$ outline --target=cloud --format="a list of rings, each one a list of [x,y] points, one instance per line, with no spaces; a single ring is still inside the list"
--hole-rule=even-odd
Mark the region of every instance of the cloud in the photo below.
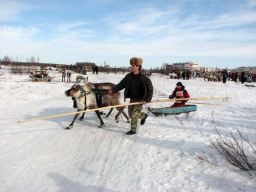
[[[249,6],[253,7],[252,8],[256,7],[256,0],[249,0],[248,2]]]
[[[218,19],[213,20],[212,24],[212,28],[220,28],[234,26],[239,26],[243,25],[252,24],[256,22],[256,12],[254,11],[247,10],[245,11],[233,12],[221,15],[217,18]]]
[[[224,45],[228,41],[238,42],[247,41],[255,41],[256,39],[254,34],[249,29],[255,25],[256,19],[256,11],[247,9],[239,10],[232,10],[223,14],[216,15],[211,17],[207,15],[196,12],[192,15],[180,17],[180,11],[160,11],[156,9],[146,9],[137,14],[132,13],[132,17],[122,17],[122,19],[116,20],[110,24],[119,31],[113,35],[118,39],[122,39],[122,37],[137,40],[141,42],[156,41],[163,39],[162,44],[171,42],[176,41],[185,44],[188,42],[203,42],[216,41],[221,42],[222,40]],[[144,15],[144,19],[140,18]],[[125,18],[130,18],[126,20]]]
[[[89,39],[95,37],[97,33],[92,30],[74,30],[76,31],[72,31],[63,33],[56,33],[52,34],[54,35],[53,41],[56,43],[67,44],[80,44],[80,43],[88,41]]]
[[[65,31],[66,31],[76,28],[84,26],[88,24],[89,24],[89,22],[80,21],[76,22],[64,23],[58,24],[57,29],[57,31],[62,31],[60,32]]]
[[[47,20],[47,23],[37,23],[29,27],[21,26],[12,27],[7,24],[0,26],[0,54],[10,54],[12,53],[16,55],[25,54],[25,57],[38,56],[45,59],[50,62],[56,62],[73,63],[84,57],[92,58],[92,61],[97,60],[115,57],[129,58],[130,56],[153,57],[182,57],[186,56],[201,57],[207,56],[218,57],[223,57],[227,56],[231,57],[256,58],[256,35],[254,31],[256,19],[256,14],[253,8],[253,0],[249,8],[238,8],[230,11],[220,12],[216,15],[212,15],[207,12],[195,11],[190,14],[184,13],[182,5],[171,7],[158,8],[155,6],[136,7],[133,9],[128,9],[109,14],[101,14],[105,17],[94,17],[89,22],[85,21],[81,18],[71,19],[56,24],[56,20]],[[23,8],[9,13],[9,15],[18,16]]]
[[[25,3],[17,1],[2,0],[1,2],[0,9],[0,22],[17,21],[20,19],[20,14],[25,11],[32,8],[32,7]]]
[[[161,29],[162,30],[169,26],[169,22],[167,22],[172,15],[178,12],[178,10],[174,10],[162,11],[155,8],[143,8],[145,9],[126,11],[127,12],[118,13],[118,16],[115,14],[106,19],[107,23],[113,27],[119,34],[130,35],[130,36],[143,34],[143,36],[153,35],[154,34],[161,33]]]
[[[33,27],[24,28],[20,27],[1,26],[0,26],[0,42],[3,44],[15,44],[19,42],[25,43],[29,41],[33,41],[33,37],[38,33],[38,29]]]

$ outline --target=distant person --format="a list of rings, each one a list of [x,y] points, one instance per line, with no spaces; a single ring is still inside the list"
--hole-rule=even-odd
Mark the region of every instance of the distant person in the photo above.
[[[183,71],[182,70],[178,73],[180,73],[180,77],[182,80]]]
[[[130,103],[139,102],[143,103],[139,105],[132,105],[128,106],[128,112],[131,119],[131,130],[125,134],[130,135],[136,134],[137,130],[137,125],[138,119],[141,119],[140,125],[144,125],[148,115],[142,112],[141,113],[142,107],[142,105],[147,103],[151,101],[153,93],[153,86],[151,81],[146,75],[141,73],[142,64],[142,60],[143,59],[134,57],[130,59],[130,63],[132,71],[132,72],[126,75],[115,87],[110,90],[109,91],[110,94],[115,93],[125,88],[124,94],[124,98],[130,98]]]
[[[255,82],[256,78],[256,74],[254,72],[252,75],[252,81]]]
[[[196,71],[194,71],[193,74],[193,79],[196,79]]]
[[[246,80],[245,73],[243,70],[241,73],[241,81],[242,85]]]
[[[238,72],[236,72],[234,76],[234,81],[237,82],[238,76]]]
[[[248,77],[247,77],[245,82],[251,82],[252,80],[252,75],[250,74],[248,74]]]
[[[223,83],[227,83],[226,82],[228,76],[228,73],[226,69],[222,72],[223,79]]]
[[[186,80],[189,80],[190,78],[191,73],[189,69],[186,73]]]
[[[231,76],[233,77],[231,78],[233,82],[234,80],[235,82],[235,73],[233,72]]]
[[[99,69],[97,65],[95,67],[95,73],[98,74],[98,71]]]
[[[182,71],[182,77],[184,81],[186,77],[186,75],[185,71]]]
[[[189,93],[188,93],[186,89],[185,91],[185,86],[183,86],[181,82],[178,82],[176,85],[176,87],[172,94],[172,95],[169,96],[169,99],[174,99],[176,97],[178,99],[186,98],[190,98]],[[184,107],[186,102],[189,100],[178,100],[180,101],[176,101],[171,107],[171,108],[178,107]]]
[[[67,82],[70,82],[71,76],[71,71],[67,71]]]

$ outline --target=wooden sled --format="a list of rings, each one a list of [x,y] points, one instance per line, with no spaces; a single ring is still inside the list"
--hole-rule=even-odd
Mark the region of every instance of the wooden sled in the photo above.
[[[244,84],[246,85],[244,86],[251,87],[256,87],[255,85]]]
[[[165,115],[176,115],[182,113],[188,113],[194,111],[198,110],[197,109],[197,105],[187,105],[184,107],[178,107],[172,108],[168,107],[162,108],[150,108],[150,112],[157,116],[163,115],[167,116]]]
[[[40,78],[30,77],[33,79],[30,81],[35,82],[51,82],[52,80],[53,78],[54,80],[54,77],[48,76],[44,78]]]

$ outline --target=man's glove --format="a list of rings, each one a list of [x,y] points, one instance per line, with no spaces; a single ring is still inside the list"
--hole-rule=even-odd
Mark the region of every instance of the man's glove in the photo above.
[[[171,99],[175,98],[175,97],[171,95],[170,94],[169,99]]]

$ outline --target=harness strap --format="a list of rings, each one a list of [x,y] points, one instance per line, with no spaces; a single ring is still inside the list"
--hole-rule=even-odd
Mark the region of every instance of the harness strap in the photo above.
[[[107,89],[100,89],[94,88],[96,89],[92,89],[94,93],[101,94],[108,93],[109,90]],[[94,85],[95,85],[95,84],[94,83]],[[96,86],[97,86],[97,85],[96,84]]]
[[[98,88],[98,84],[94,84],[95,89],[93,89],[93,93],[95,93],[96,99],[96,101],[98,108],[102,107],[102,94],[104,93],[108,93],[108,89],[100,89]],[[86,96],[87,95],[91,93],[90,91],[86,91],[82,88],[80,89],[81,93],[80,97]]]
[[[96,101],[98,108],[102,107],[102,92],[100,91],[99,90],[98,84],[94,84],[95,88],[96,89],[93,89],[94,92],[96,97]]]
[[[81,95],[79,96],[84,96],[90,94],[91,92],[90,91],[86,91],[82,88],[79,90],[81,91]]]

